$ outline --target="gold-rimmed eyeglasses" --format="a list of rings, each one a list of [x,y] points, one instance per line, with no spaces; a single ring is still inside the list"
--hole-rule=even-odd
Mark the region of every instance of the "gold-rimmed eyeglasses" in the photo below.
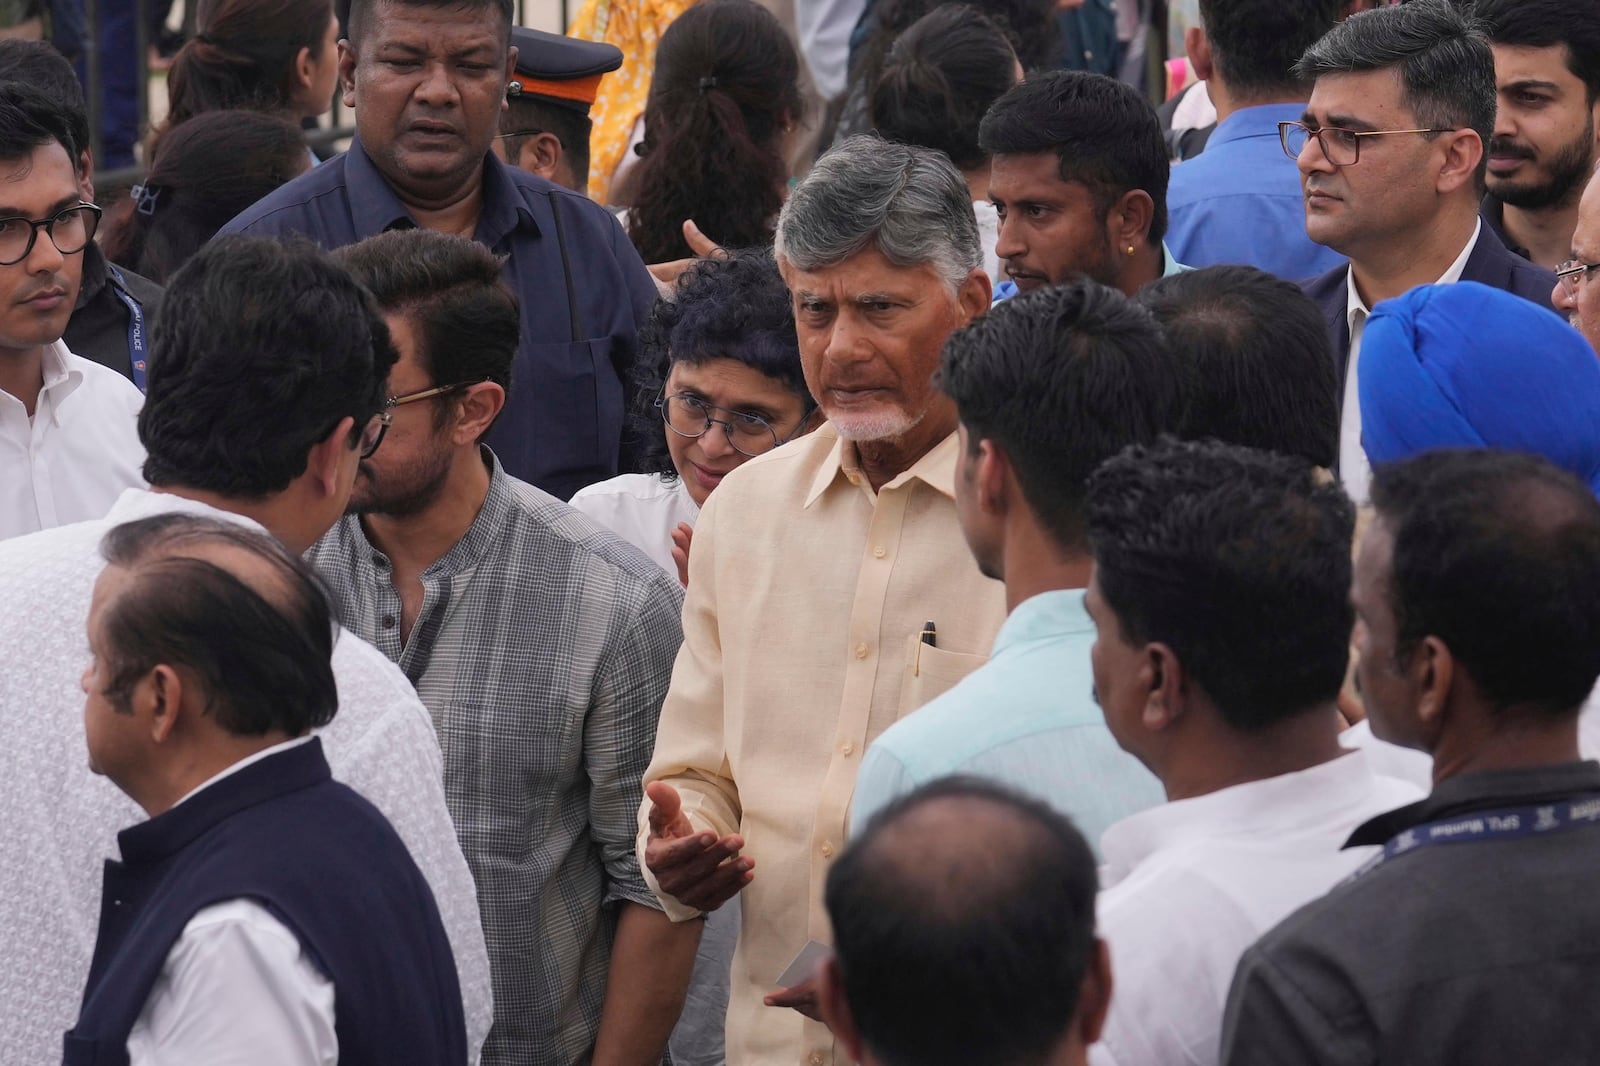
[[[1576,260],[1570,260],[1559,265],[1554,273],[1568,298],[1576,300],[1582,283],[1590,272],[1600,268],[1600,262],[1586,263]]]

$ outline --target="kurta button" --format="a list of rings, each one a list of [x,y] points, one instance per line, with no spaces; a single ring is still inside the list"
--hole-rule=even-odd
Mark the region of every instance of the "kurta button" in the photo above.
[[[809,1059],[810,1066],[822,1066],[824,1060],[823,1055],[819,1052],[814,1052],[810,1054]]]
[[[391,614],[386,614],[383,618],[383,626],[387,629],[392,629],[395,625],[395,617]]]
[[[833,855],[835,850],[832,844],[825,841],[821,846],[820,851],[824,858],[831,858]]]
[[[887,554],[887,550],[882,546],[877,546],[873,549],[873,553],[876,558],[883,559]]]
[[[842,753],[847,756],[851,755],[854,751],[854,747],[852,743],[847,741],[842,744],[841,749]]]
[[[857,644],[854,649],[854,654],[857,659],[865,659],[869,653],[869,649],[867,644],[863,642]]]

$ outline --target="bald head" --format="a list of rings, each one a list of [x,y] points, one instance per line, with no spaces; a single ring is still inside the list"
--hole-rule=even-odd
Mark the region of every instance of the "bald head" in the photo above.
[[[1043,805],[974,778],[949,778],[920,789],[883,811],[830,869],[825,898],[833,925],[837,976],[855,1028],[872,1060],[894,1066],[939,1066],[985,1062],[994,1066],[1055,1061],[1075,1041],[1082,988],[1097,950],[1094,933],[1095,861],[1085,841],[1066,819]]]

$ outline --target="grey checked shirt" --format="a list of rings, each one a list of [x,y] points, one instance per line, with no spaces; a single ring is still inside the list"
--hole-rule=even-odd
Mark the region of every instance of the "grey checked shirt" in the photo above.
[[[619,901],[660,908],[641,876],[633,848],[643,772],[651,756],[659,713],[681,637],[681,589],[639,551],[556,499],[507,475],[486,449],[493,480],[483,508],[461,542],[423,573],[424,601],[404,648],[400,639],[401,605],[387,559],[368,542],[357,517],[344,517],[308,555],[329,585],[346,626],[399,664],[432,714],[444,755],[446,799],[476,884],[493,974],[496,1021],[482,1053],[484,1066],[587,1063],[598,1030]]]

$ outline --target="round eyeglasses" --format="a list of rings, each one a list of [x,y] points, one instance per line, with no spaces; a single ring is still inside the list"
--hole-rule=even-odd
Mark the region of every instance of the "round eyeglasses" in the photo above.
[[[80,203],[64,209],[47,219],[31,220],[21,216],[0,217],[0,266],[16,265],[26,259],[34,249],[39,231],[44,230],[59,253],[69,255],[81,252],[95,237],[102,210],[93,204]]]
[[[658,397],[654,404],[661,410],[666,428],[685,438],[699,438],[706,434],[714,424],[722,426],[729,444],[738,452],[748,457],[761,455],[794,438],[806,424],[805,416],[793,432],[782,438],[767,419],[756,415],[713,405],[691,393]]]

